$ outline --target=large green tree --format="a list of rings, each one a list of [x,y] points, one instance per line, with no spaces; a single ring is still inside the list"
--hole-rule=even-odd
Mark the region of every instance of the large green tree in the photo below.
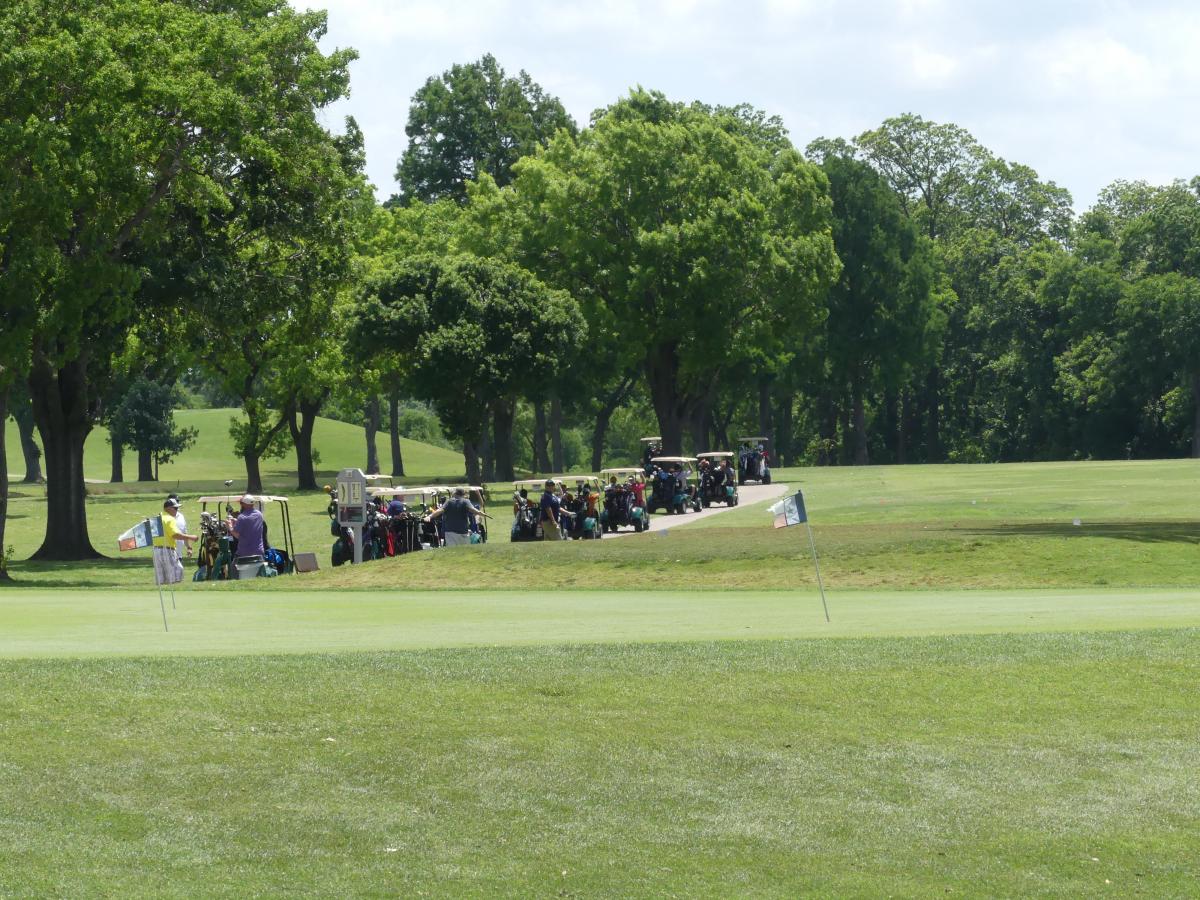
[[[496,448],[496,477],[512,479],[511,434],[517,399],[528,389],[553,380],[562,362],[557,344],[558,336],[583,326],[577,304],[568,294],[548,288],[527,272],[510,264],[467,256],[442,257],[416,256],[371,280],[359,303],[351,341],[357,346],[380,344],[389,348],[410,347],[405,383],[412,394],[435,405],[444,425],[464,442],[468,477],[475,483],[480,476],[475,448],[482,439],[490,412],[501,440]]]
[[[316,44],[325,33],[324,14],[295,12],[284,0],[233,0],[216,4],[172,0],[113,0],[100,4],[16,0],[0,7],[0,190],[0,276],[8,292],[30,296],[38,317],[29,340],[30,386],[46,459],[48,490],[46,538],[36,555],[41,558],[76,559],[93,556],[84,509],[83,444],[96,418],[104,362],[139,315],[137,247],[156,244],[178,203],[201,211],[225,209],[228,199],[219,181],[231,170],[262,165],[289,166],[323,135],[315,111],[346,93],[349,52],[322,53]]]
[[[843,266],[840,277],[830,289],[824,339],[828,387],[848,395],[854,463],[865,466],[869,459],[867,405],[870,395],[885,388],[898,389],[909,375],[926,364],[941,332],[945,315],[936,302],[937,272],[930,241],[919,233],[882,177],[865,163],[845,155],[828,155],[822,163],[832,194],[834,244]]]
[[[747,348],[818,321],[820,298],[839,270],[829,227],[830,206],[824,174],[791,149],[781,151],[749,134],[745,118],[730,111],[672,102],[661,94],[639,89],[597,116],[592,126],[576,137],[560,131],[545,151],[521,161],[511,190],[500,190],[485,178],[474,194],[483,210],[514,226],[524,264],[557,286],[573,291],[582,303],[591,334],[619,336],[620,360],[638,366],[645,378],[668,452],[682,452],[685,428],[699,444],[706,438],[705,415],[723,373]]]
[[[549,95],[523,71],[511,78],[490,53],[475,62],[455,65],[438,76],[430,77],[412,99],[406,131],[409,142],[395,172],[401,191],[398,199],[403,203],[451,198],[462,203],[466,198],[466,183],[486,173],[503,186],[510,181],[515,161],[547,143],[559,128],[574,132],[577,127],[558,99]]]

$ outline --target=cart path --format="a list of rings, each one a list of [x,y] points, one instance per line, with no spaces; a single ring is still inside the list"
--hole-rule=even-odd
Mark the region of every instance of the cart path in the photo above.
[[[648,532],[657,532],[684,525],[708,517],[720,514],[733,508],[722,504],[712,506],[697,513],[693,512],[680,515],[674,515],[659,513],[651,516]],[[739,488],[739,506],[757,503],[784,495],[789,488],[786,484],[773,483],[769,485],[744,485]],[[637,533],[629,529],[623,529],[613,534],[604,534],[604,540],[616,537],[632,536]]]

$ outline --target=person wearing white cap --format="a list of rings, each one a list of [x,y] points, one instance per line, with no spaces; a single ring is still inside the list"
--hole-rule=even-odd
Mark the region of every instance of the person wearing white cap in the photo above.
[[[236,551],[238,557],[257,556],[265,556],[264,536],[265,524],[261,511],[255,507],[255,498],[248,494],[240,499],[241,511],[236,520],[229,520],[230,529],[238,543]]]

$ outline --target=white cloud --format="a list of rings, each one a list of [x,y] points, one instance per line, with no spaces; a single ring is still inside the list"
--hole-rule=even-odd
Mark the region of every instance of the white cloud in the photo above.
[[[524,68],[583,123],[593,109],[609,104],[637,83],[664,90],[675,99],[751,103],[783,116],[799,146],[819,135],[849,137],[903,111],[964,126],[1000,155],[1032,166],[1072,190],[1081,208],[1090,204],[1097,190],[1113,178],[1195,174],[1194,149],[1200,145],[1200,121],[1186,114],[1200,97],[1200,6],[1180,0],[1047,4],[1039,0],[1010,0],[1003,4],[934,0],[445,0],[292,0],[297,5],[329,8],[329,46],[356,46],[362,57],[352,70],[353,97],[330,112],[331,122],[353,113],[366,132],[370,175],[384,196],[391,193],[393,168],[404,147],[404,120],[412,93],[430,76],[491,51],[510,72]]]

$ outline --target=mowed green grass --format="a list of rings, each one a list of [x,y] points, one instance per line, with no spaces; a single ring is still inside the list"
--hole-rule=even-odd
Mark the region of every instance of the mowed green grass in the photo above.
[[[14,564],[19,586],[0,592],[0,896],[886,896],[1195,896],[1200,885],[1195,839],[1199,828],[1200,596],[1192,507],[1195,462],[807,470],[776,473],[806,489],[834,621],[824,622],[803,529],[774,530],[765,508],[746,507],[654,535],[569,544],[510,545],[504,541],[505,491],[498,491],[498,541],[283,579],[180,587],[165,633],[147,559],[139,555],[85,566]],[[157,503],[159,493],[92,497],[93,535],[115,533]],[[330,541],[322,494],[294,498],[299,547],[325,552]],[[18,498],[14,533],[35,544],[39,498]]]
[[[27,896],[928,896],[1195,896],[1200,803],[1196,629],[1135,632],[490,648],[326,655],[0,661],[0,895]]]
[[[928,466],[781,470],[776,476],[804,489],[827,585],[833,590],[1200,587],[1200,521],[1195,514],[1200,463],[1191,459],[1149,462],[1105,462],[972,466]],[[509,544],[510,486],[493,485],[493,542],[464,556],[428,552],[253,587],[260,590],[491,589],[618,590],[768,590],[815,583],[805,529],[773,529],[764,504],[749,505],[690,523],[686,515],[665,534],[560,544]],[[20,562],[41,542],[45,506],[41,491],[14,486],[8,541],[15,549],[14,575],[24,584],[78,588],[145,585],[150,575],[148,554],[127,554],[122,560],[83,565],[31,565]],[[163,485],[158,492],[139,495],[97,494],[89,501],[89,523],[95,547],[112,555],[116,535],[142,516],[156,513]],[[292,517],[297,549],[314,551],[327,570],[331,540],[324,493],[292,494]],[[190,525],[198,520],[197,494],[182,492]],[[278,512],[267,510],[271,526],[278,535]]]
[[[96,427],[85,443],[85,477],[94,482],[90,488],[94,494],[164,492],[177,489],[195,493],[220,489],[224,480],[233,478],[235,492],[244,489],[246,477],[244,462],[233,454],[229,430],[230,418],[240,417],[239,409],[189,409],[175,411],[177,425],[198,429],[196,443],[172,462],[160,466],[159,484],[137,483],[137,455],[127,449],[123,457],[125,483],[113,485],[107,483],[111,473],[111,451],[105,427]],[[341,469],[350,466],[366,467],[366,445],[364,428],[320,417],[314,428],[314,449],[320,457],[316,467],[321,477],[330,477]],[[416,479],[447,478],[463,472],[463,457],[457,452],[401,438],[406,471]],[[266,489],[286,493],[296,485],[294,450],[281,459],[263,460],[261,469]],[[6,445],[10,478],[21,479],[25,470],[15,421],[7,420]],[[387,432],[381,432],[376,438],[381,464],[390,470]]]

